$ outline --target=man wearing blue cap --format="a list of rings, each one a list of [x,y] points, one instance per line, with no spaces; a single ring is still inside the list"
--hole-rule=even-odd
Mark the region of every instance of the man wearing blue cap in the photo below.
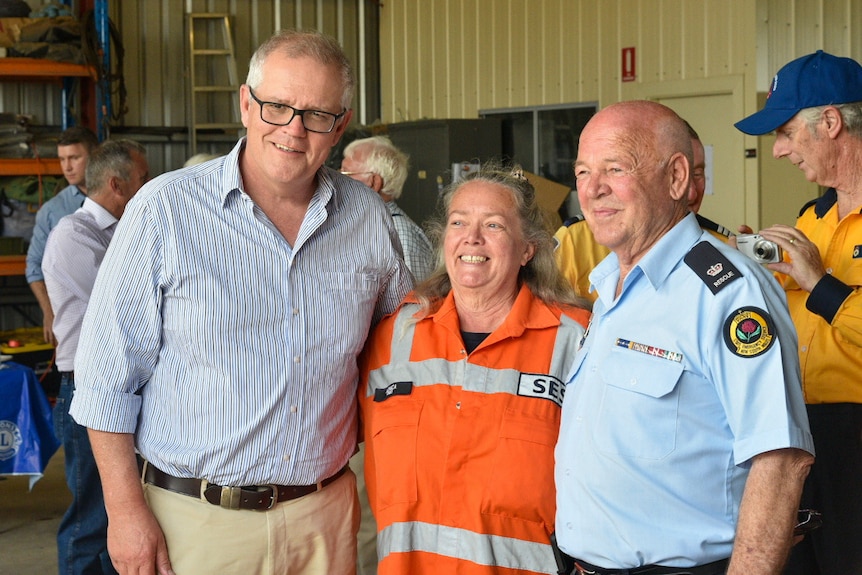
[[[795,546],[785,573],[795,575],[840,575],[862,573],[862,379],[862,235],[862,66],[853,60],[818,51],[788,63],[775,75],[764,109],[734,124],[742,132],[756,136],[775,131],[774,157],[787,158],[804,172],[807,179],[829,189],[823,196],[804,205],[795,227],[776,225],[760,232],[764,237],[777,243],[786,253],[785,261],[767,266],[779,274],[798,333],[803,389],[817,454],[802,497],[802,506],[814,507],[823,512],[823,527]]]

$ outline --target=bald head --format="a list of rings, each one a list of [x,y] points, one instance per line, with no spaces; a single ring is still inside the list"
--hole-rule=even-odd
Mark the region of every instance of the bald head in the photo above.
[[[693,152],[688,125],[673,110],[659,103],[645,100],[619,102],[603,109],[591,119],[590,123],[596,120],[626,125],[628,130],[621,134],[620,143],[626,145],[643,157],[665,158],[676,152],[682,152],[691,164],[693,160]]]

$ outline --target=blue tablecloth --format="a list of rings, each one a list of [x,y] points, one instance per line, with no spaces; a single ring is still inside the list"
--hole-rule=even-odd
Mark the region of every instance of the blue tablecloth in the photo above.
[[[0,475],[30,475],[30,489],[40,479],[49,460],[59,447],[60,443],[54,434],[50,404],[35,374],[31,368],[10,361],[0,364]]]

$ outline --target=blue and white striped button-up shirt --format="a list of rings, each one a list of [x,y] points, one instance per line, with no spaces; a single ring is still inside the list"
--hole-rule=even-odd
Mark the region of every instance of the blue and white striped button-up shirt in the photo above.
[[[76,392],[70,413],[81,425],[105,431],[136,434],[136,447],[151,463],[174,476],[203,478],[220,485],[311,484],[335,473],[348,460],[356,443],[356,360],[372,323],[393,310],[412,286],[410,276],[398,248],[391,219],[379,198],[359,183],[323,167],[318,173],[318,185],[292,247],[244,191],[237,161],[245,143],[243,139],[227,157],[159,176],[146,185],[128,205],[101,268],[84,323],[76,364]]]

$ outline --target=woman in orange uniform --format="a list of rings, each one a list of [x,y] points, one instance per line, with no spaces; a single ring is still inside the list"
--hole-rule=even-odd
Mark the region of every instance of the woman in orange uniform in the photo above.
[[[445,218],[431,231],[438,241],[438,268],[396,312],[382,321],[371,335],[362,361],[359,393],[366,444],[366,478],[370,502],[378,524],[378,573],[419,575],[444,573],[513,575],[557,572],[549,540],[554,525],[555,503],[553,464],[566,374],[590,316],[555,267],[551,236],[545,228],[532,185],[519,173],[486,166],[450,187],[443,196]]]

